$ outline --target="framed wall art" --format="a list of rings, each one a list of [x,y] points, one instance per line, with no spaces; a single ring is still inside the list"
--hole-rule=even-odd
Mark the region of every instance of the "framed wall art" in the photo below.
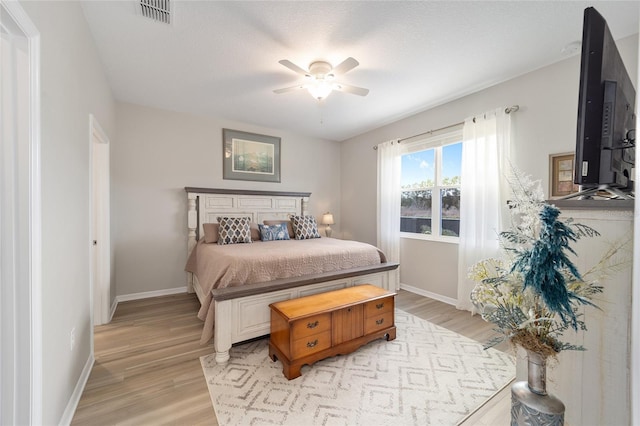
[[[223,179],[271,182],[280,182],[280,148],[281,138],[263,135],[228,129],[223,129]]]
[[[549,160],[550,180],[549,178],[550,189],[549,193],[551,198],[559,198],[579,191],[579,186],[574,183],[575,157],[574,153],[553,154],[549,155]]]

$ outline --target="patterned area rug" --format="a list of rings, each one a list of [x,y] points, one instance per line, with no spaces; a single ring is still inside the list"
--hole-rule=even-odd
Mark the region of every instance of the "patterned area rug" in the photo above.
[[[333,357],[302,368],[302,376],[290,381],[284,378],[280,361],[273,362],[268,356],[268,338],[232,347],[230,361],[225,365],[216,365],[214,355],[203,356],[201,361],[216,415],[220,425],[434,425],[455,425],[477,408],[515,377],[515,361],[512,356],[493,349],[485,351],[479,343],[400,310],[396,309],[397,338],[389,342],[383,339],[371,342],[349,355]]]

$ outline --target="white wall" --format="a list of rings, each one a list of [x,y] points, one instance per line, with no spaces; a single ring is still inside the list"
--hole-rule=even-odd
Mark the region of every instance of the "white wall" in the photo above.
[[[566,340],[584,346],[587,351],[561,351],[556,362],[551,361],[547,375],[548,391],[563,401],[566,407],[565,420],[568,425],[631,425],[630,412],[631,403],[629,366],[631,362],[630,344],[632,293],[631,287],[632,257],[629,253],[622,253],[616,258],[627,261],[615,271],[599,279],[599,284],[603,286],[603,293],[593,299],[600,309],[584,308],[584,314],[587,330],[574,333],[569,329],[565,336]],[[574,262],[579,271],[587,271],[599,262],[615,241],[632,241],[633,227],[633,211],[573,210],[563,206],[561,215],[574,218],[578,222],[592,227],[601,233],[600,237],[581,239],[571,246],[578,255]],[[526,366],[522,363],[517,363],[517,373],[519,380],[526,380]]]
[[[118,128],[116,142],[112,144],[112,224],[115,228],[114,235],[117,295],[123,295],[182,287],[187,282],[184,270],[187,253],[187,201],[184,186],[196,187],[311,192],[310,211],[318,220],[325,211],[330,210],[336,214],[335,234],[340,235],[340,143],[299,136],[283,130],[262,128],[246,124],[167,111],[129,104],[119,103],[117,109]],[[222,179],[222,128],[227,128],[281,137],[281,183],[252,182]]]
[[[58,424],[77,383],[83,368],[90,356],[92,321],[90,317],[90,203],[90,164],[89,113],[94,114],[110,137],[115,132],[115,104],[113,99],[79,2],[27,2],[21,3],[41,34],[41,97],[42,239],[43,397],[43,424]],[[76,341],[75,349],[70,351],[70,330],[75,327]]]
[[[525,172],[542,181],[543,189],[548,190],[548,170],[549,154],[574,151],[575,147],[576,126],[580,61],[578,55],[540,69],[465,97],[431,109],[343,142],[342,149],[342,228],[344,237],[376,243],[376,171],[376,151],[371,148],[375,145],[390,139],[407,137],[460,122],[466,118],[496,108],[518,104],[521,109],[512,116],[514,131],[514,164]],[[413,241],[404,240],[401,245],[400,262],[400,283],[456,299],[457,267],[457,253],[448,243]],[[637,75],[638,35],[619,40],[617,44],[630,75],[634,80]],[[430,90],[426,83],[422,90]]]

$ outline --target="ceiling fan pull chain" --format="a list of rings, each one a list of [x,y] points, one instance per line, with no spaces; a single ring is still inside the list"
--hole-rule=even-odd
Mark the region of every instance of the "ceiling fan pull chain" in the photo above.
[[[323,104],[322,100],[318,100],[318,106],[320,114],[320,125],[322,128],[323,124],[323,114],[324,116]]]

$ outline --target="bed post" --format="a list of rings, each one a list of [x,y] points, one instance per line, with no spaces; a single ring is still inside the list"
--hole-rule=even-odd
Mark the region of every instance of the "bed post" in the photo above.
[[[198,222],[196,206],[197,194],[189,192],[188,195],[188,216],[187,220],[188,230],[188,247],[187,256],[189,256],[196,244],[196,230],[198,226]],[[193,282],[193,274],[187,271],[187,293],[194,293]]]
[[[309,214],[308,201],[309,203],[309,197],[303,197],[301,201],[301,214],[304,216]]]
[[[225,300],[221,301],[215,300],[211,300],[214,305],[215,318],[214,323],[214,341],[215,359],[218,364],[225,364],[230,358],[230,354],[229,352],[232,346],[232,325],[234,319],[232,309],[232,300]],[[225,328],[216,324],[223,324],[227,325]]]

